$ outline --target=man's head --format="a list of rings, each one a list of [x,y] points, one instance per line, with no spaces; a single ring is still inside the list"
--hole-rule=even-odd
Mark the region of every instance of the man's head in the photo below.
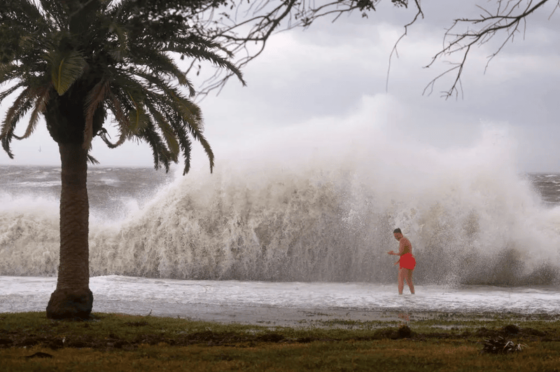
[[[403,236],[401,231],[400,228],[396,228],[393,232],[394,236],[396,240],[400,240]]]

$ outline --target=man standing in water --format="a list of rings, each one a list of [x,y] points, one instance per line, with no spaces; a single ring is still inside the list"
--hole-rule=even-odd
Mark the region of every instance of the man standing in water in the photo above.
[[[396,253],[392,250],[387,253],[390,255],[396,255],[401,257],[395,264],[399,264],[398,287],[399,295],[403,294],[404,281],[406,281],[412,294],[415,294],[414,285],[413,286],[412,276],[416,263],[414,256],[412,254],[412,247],[410,241],[405,237],[403,235],[400,228],[396,228],[393,233],[396,240],[399,241],[399,253]]]

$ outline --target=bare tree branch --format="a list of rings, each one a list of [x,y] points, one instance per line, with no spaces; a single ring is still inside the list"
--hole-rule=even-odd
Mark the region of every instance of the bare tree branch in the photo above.
[[[200,14],[198,19],[201,23],[200,31],[210,36],[211,40],[221,44],[237,57],[235,65],[239,70],[260,55],[264,50],[270,37],[274,34],[298,27],[307,28],[319,18],[332,17],[334,23],[340,16],[357,11],[361,12],[362,17],[367,17],[368,12],[375,11],[377,5],[381,0],[341,0],[321,1],[316,4],[314,0],[232,0],[227,4],[232,9],[236,7],[235,16],[227,16],[220,12],[220,18],[213,20],[202,21],[206,15]],[[198,100],[204,99],[211,91],[217,90],[218,94],[233,74],[218,69],[203,84],[197,95]],[[408,7],[408,0],[390,0],[394,5]],[[420,5],[420,0],[413,0],[419,12],[413,22],[404,28],[410,26],[418,17],[423,15]],[[196,63],[194,60],[187,71],[191,72]]]
[[[262,54],[271,36],[284,31],[300,27],[305,29],[321,18],[327,17],[334,22],[343,15],[358,12],[365,18],[370,12],[375,11],[382,0],[199,0],[203,5],[194,13],[189,15],[193,32],[203,39],[220,46],[223,53],[227,54],[238,71]],[[434,78],[424,90],[424,94],[433,91],[436,82],[447,74],[455,74],[451,87],[441,94],[446,98],[461,95],[461,79],[470,53],[475,45],[486,45],[497,36],[506,35],[492,54],[488,56],[485,72],[491,62],[505,47],[507,43],[514,40],[517,33],[526,33],[526,19],[549,2],[556,2],[552,15],[560,5],[560,0],[487,0],[494,4],[494,10],[480,6],[481,16],[474,18],[459,18],[454,20],[450,28],[445,31],[442,49],[435,54],[425,68],[431,67],[438,59],[459,55],[459,61],[450,69]],[[216,91],[218,95],[234,73],[218,66],[210,74],[206,72],[207,66],[202,66],[208,78],[202,82],[197,94],[197,101],[204,99],[210,92]],[[399,57],[398,50],[399,44],[408,33],[409,27],[425,16],[419,0],[413,0],[416,12],[411,22],[405,25],[403,34],[399,37],[390,53],[387,73],[386,90],[388,87],[391,65],[394,56]],[[201,71],[200,61],[192,59],[185,73],[199,75]],[[394,6],[409,7],[409,0],[390,0]]]
[[[446,99],[454,95],[458,97],[461,79],[468,56],[472,46],[486,44],[499,33],[505,33],[505,38],[498,48],[489,56],[485,69],[485,73],[489,64],[503,49],[507,42],[514,40],[515,36],[520,30],[521,23],[523,22],[523,35],[525,35],[527,17],[550,1],[558,1],[552,13],[560,6],[560,0],[541,0],[537,2],[533,0],[509,0],[505,2],[501,0],[497,0],[497,9],[493,12],[478,6],[484,13],[477,18],[465,18],[455,19],[451,27],[445,32],[443,48],[437,54],[433,56],[431,61],[425,68],[431,67],[437,59],[459,53],[463,53],[461,60],[457,65],[434,78],[424,89],[424,94],[429,88],[431,93],[437,80],[452,72],[457,73],[450,89],[441,93]],[[466,26],[466,31],[452,33],[452,31],[462,26]],[[479,26],[477,30],[471,30],[467,26]],[[446,43],[451,36],[452,40]]]
[[[424,19],[424,14],[418,0],[415,0],[415,4],[417,9],[417,14],[416,12],[415,16],[412,21],[404,26],[404,32],[399,38],[394,45],[389,57],[389,61],[387,74],[386,85],[386,91],[388,91],[389,78],[392,59],[393,54],[395,54],[398,59],[398,54],[397,47],[399,43],[408,33],[408,27],[412,25],[417,21],[420,16]]]

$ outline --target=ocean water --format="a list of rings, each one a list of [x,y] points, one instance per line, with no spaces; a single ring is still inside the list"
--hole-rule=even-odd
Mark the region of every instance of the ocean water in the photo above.
[[[214,314],[232,306],[260,308],[367,309],[411,309],[419,311],[514,311],[524,313],[560,313],[560,174],[527,174],[516,169],[512,148],[488,132],[473,148],[438,151],[418,145],[398,147],[378,133],[364,146],[354,144],[337,153],[327,140],[321,148],[300,145],[290,148],[290,157],[280,145],[242,156],[228,156],[213,174],[199,169],[186,176],[141,168],[91,167],[89,172],[91,285],[99,311],[147,312],[154,309],[161,314],[179,314],[198,306],[212,307]],[[0,312],[42,309],[54,289],[58,262],[58,195],[60,191],[59,168],[0,166]],[[414,273],[417,296],[396,297],[396,270],[387,251],[398,248],[391,231],[398,225],[410,239],[418,265]]]
[[[295,326],[302,326],[301,321],[344,319],[351,320],[379,320],[382,313],[393,314],[382,318],[397,320],[396,313],[405,313],[412,317],[432,312],[480,314],[509,312],[514,314],[559,316],[560,294],[555,288],[472,286],[451,287],[438,285],[422,285],[417,287],[417,295],[411,296],[406,288],[403,296],[397,295],[396,286],[364,283],[284,282],[190,280],[156,279],[120,276],[101,276],[91,278],[90,287],[94,295],[94,312],[113,312],[143,315],[156,315],[189,318],[212,321],[236,322],[253,324],[260,323]],[[0,276],[0,312],[43,311],[56,285],[56,278]]]

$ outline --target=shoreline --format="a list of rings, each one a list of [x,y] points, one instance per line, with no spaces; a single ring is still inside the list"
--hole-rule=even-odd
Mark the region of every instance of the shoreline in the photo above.
[[[331,309],[319,308],[288,308],[266,307],[252,307],[230,306],[226,308],[217,309],[204,306],[199,309],[205,312],[198,312],[195,307],[187,314],[174,314],[158,312],[152,312],[151,315],[160,317],[186,319],[196,321],[215,322],[225,324],[233,324],[284,327],[295,328],[308,327],[329,328],[337,324],[367,324],[379,327],[384,327],[393,324],[406,322],[410,324],[427,321],[447,323],[452,322],[492,322],[499,318],[522,322],[527,321],[560,321],[560,314],[527,314],[502,311],[466,312],[424,311],[385,309],[355,309],[335,308]],[[134,314],[124,313],[131,315],[147,315],[145,314]],[[109,311],[103,313],[115,313]]]
[[[443,329],[455,329],[466,328],[477,324],[541,322],[560,322],[560,314],[538,313],[529,314],[506,311],[454,312],[441,311],[394,309],[306,308],[287,308],[268,306],[210,306],[206,304],[194,304],[187,307],[181,306],[179,311],[170,304],[166,307],[159,306],[154,310],[144,311],[139,302],[127,301],[97,301],[91,314],[119,314],[125,316],[151,317],[173,319],[229,325],[252,326],[271,328],[318,328],[331,329],[340,328],[344,329],[365,328],[372,329],[407,324],[413,328],[414,324]],[[30,312],[45,312],[39,308],[32,310],[0,313],[0,317],[15,314],[22,314]]]
[[[144,316],[150,313],[155,316],[244,324],[270,324],[285,326],[330,322],[334,319],[341,321],[360,322],[399,322],[403,314],[411,319],[433,319],[443,316],[460,320],[466,317],[474,319],[493,318],[497,315],[513,315],[521,319],[540,316],[555,319],[560,318],[560,291],[547,288],[508,288],[482,287],[452,288],[432,285],[419,287],[416,295],[405,294],[400,297],[396,292],[396,286],[362,283],[289,282],[285,283],[156,279],[116,276],[106,276],[91,278],[90,287],[94,295],[93,313],[118,313]],[[56,278],[0,276],[0,313],[15,312],[44,311],[56,284]]]
[[[502,322],[529,322],[538,321],[551,322],[560,321],[560,314],[538,313],[529,314],[504,311],[455,312],[441,311],[399,309],[331,308],[288,308],[269,306],[211,306],[204,304],[192,305],[187,308],[181,306],[182,313],[174,311],[172,306],[165,311],[151,311],[147,313],[137,312],[133,310],[136,304],[131,303],[128,312],[122,312],[123,308],[122,304],[112,309],[108,306],[104,306],[106,310],[97,313],[119,313],[127,315],[153,316],[163,318],[172,318],[231,325],[258,326],[272,328],[279,327],[296,328],[371,328],[382,328],[406,323],[411,326],[415,324],[432,324],[432,327],[448,329],[466,327],[466,324]]]

